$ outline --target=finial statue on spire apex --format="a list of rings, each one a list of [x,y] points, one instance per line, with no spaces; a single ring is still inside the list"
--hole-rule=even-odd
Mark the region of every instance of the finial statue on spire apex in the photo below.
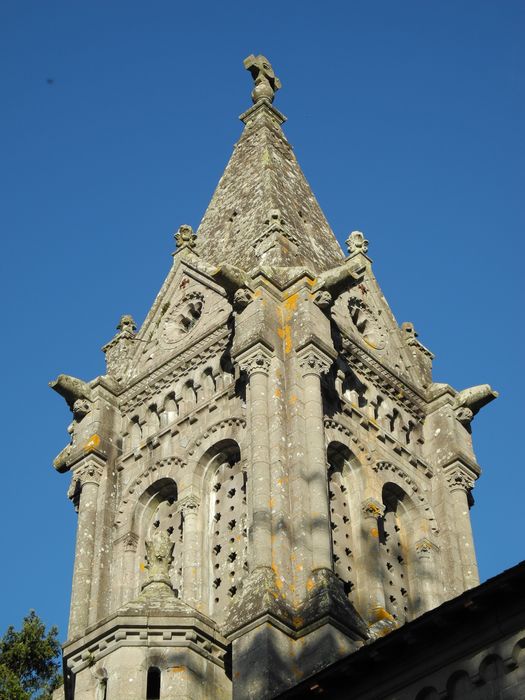
[[[273,102],[274,96],[276,91],[281,88],[281,82],[276,76],[269,61],[262,55],[256,56],[252,54],[244,60],[244,67],[250,72],[255,83],[255,86],[251,94],[253,102],[256,103],[263,99]]]

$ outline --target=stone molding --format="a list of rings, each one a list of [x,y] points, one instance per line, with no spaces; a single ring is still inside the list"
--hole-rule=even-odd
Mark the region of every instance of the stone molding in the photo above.
[[[88,457],[86,457],[77,463],[72,471],[72,476],[70,486],[67,493],[68,497],[72,502],[77,512],[79,504],[81,492],[86,484],[93,484],[99,486],[104,470],[106,461],[92,454]]]
[[[224,666],[224,655],[226,651],[226,642],[221,640],[216,631],[211,628],[205,631],[198,618],[165,616],[157,618],[150,617],[137,618],[125,614],[117,616],[102,628],[72,644],[70,648],[64,648],[64,655],[67,668],[75,674],[92,665],[117,649],[124,646],[145,647],[187,647],[222,669]]]

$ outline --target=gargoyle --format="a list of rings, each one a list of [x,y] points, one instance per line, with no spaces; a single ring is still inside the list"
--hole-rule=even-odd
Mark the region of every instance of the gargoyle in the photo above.
[[[80,399],[91,401],[91,390],[88,384],[82,380],[65,374],[60,374],[55,381],[49,382],[49,386],[65,399],[70,409],[74,412],[75,404]]]
[[[493,400],[498,397],[498,392],[494,391],[488,384],[484,384],[465,389],[456,395],[453,402],[453,406],[456,417],[464,426],[468,428],[474,416],[478,413],[481,408]]]

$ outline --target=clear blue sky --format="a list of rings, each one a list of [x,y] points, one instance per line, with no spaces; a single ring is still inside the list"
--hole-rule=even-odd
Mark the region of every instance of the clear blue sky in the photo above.
[[[112,336],[120,314],[128,312],[141,322],[171,264],[172,232],[182,223],[198,224],[242,127],[236,116],[250,105],[251,81],[241,62],[250,52],[267,54],[283,84],[275,105],[290,118],[285,130],[332,226],[341,241],[355,228],[366,232],[377,276],[399,322],[413,320],[423,342],[436,353],[435,378],[461,388],[489,381],[502,395],[474,420],[474,443],[484,473],[476,488],[473,521],[482,580],[524,558],[523,535],[523,308],[525,3],[521,0],[378,1],[214,2],[63,0],[4,0],[0,5],[1,154],[0,219],[2,230],[3,369],[0,631],[32,608],[66,634],[76,517],[66,497],[69,476],[54,473],[51,461],[67,442],[70,416],[63,401],[46,386],[60,371],[89,379],[105,371],[100,347]]]

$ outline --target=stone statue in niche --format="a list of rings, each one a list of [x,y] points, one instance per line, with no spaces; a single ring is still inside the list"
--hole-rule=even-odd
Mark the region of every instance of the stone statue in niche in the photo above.
[[[146,567],[148,571],[148,577],[143,588],[151,583],[163,583],[171,586],[169,572],[173,559],[174,543],[171,541],[169,533],[155,526],[150,536],[145,542],[146,554]]]

